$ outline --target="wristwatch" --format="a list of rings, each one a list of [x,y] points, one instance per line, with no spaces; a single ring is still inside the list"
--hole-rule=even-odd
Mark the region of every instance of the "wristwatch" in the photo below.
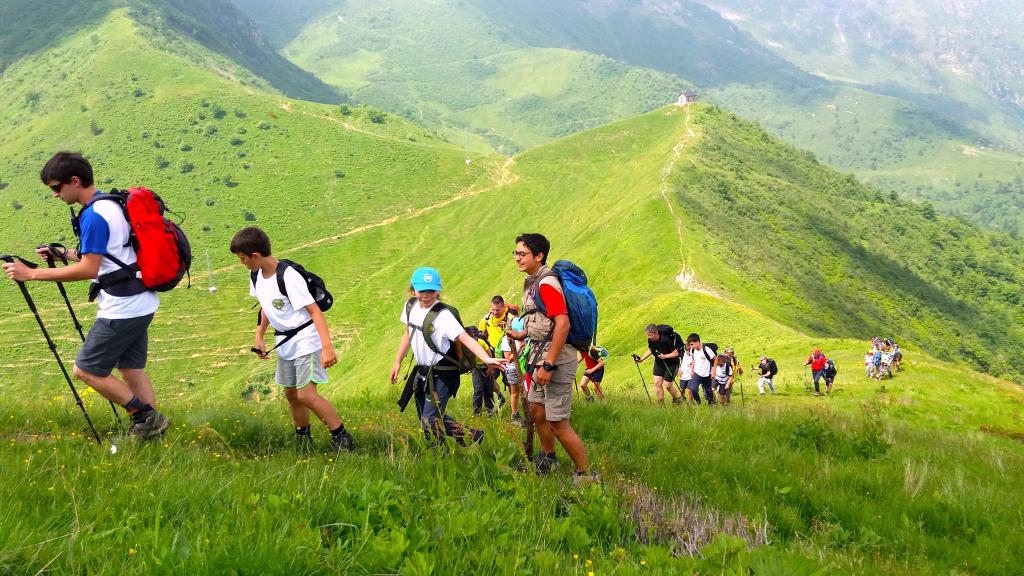
[[[542,367],[545,371],[549,372],[553,372],[557,370],[557,365],[552,364],[546,361],[542,362]]]

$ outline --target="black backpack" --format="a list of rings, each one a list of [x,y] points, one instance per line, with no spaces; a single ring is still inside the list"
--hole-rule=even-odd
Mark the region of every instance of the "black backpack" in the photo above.
[[[284,296],[288,296],[283,276],[287,268],[294,268],[305,280],[310,293],[321,312],[325,312],[333,306],[333,297],[327,289],[323,280],[317,275],[308,271],[301,265],[286,259],[282,259],[277,262],[276,278],[279,290]],[[281,346],[293,338],[300,332],[313,324],[312,318],[298,327],[289,330],[281,331],[275,330],[275,336],[285,336],[282,341],[266,352],[267,353]],[[255,288],[259,271],[250,271],[251,285]],[[262,319],[258,313],[257,324]]]
[[[298,272],[306,282],[309,291],[315,302],[322,312],[328,311],[333,305],[333,297],[326,287],[325,283],[321,277],[305,269],[302,265],[286,259],[280,259],[278,263],[276,274],[276,278],[279,290],[284,296],[288,296],[284,279],[284,273],[288,268],[292,268]],[[258,271],[251,271],[250,275],[252,284],[255,288]]]
[[[657,326],[659,337],[666,338],[670,343],[674,340],[680,342],[680,346],[676,349],[680,352],[681,357],[685,351],[685,341],[675,332],[673,326],[662,324]]]
[[[831,359],[828,359],[825,369],[825,373],[831,378],[837,374],[838,370],[834,363]]]
[[[770,379],[775,376],[778,372],[778,368],[776,362],[772,359],[768,358],[767,361],[767,366]]]
[[[708,343],[702,342],[702,351],[704,355],[708,362],[713,364],[714,360],[714,356],[717,356],[718,349],[718,345],[715,343]],[[711,356],[708,355],[706,349],[710,348],[714,354]]]

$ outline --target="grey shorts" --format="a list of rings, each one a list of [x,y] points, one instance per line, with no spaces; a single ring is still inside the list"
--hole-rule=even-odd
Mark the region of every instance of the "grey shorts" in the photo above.
[[[83,344],[76,357],[75,364],[80,370],[93,375],[103,377],[109,376],[114,368],[125,369],[142,369],[146,367],[148,348],[148,328],[155,314],[125,319],[111,319],[97,318],[89,331]]]
[[[285,387],[302,388],[310,383],[323,384],[328,382],[327,371],[321,364],[321,351],[318,351],[289,360],[278,358],[275,379],[278,384]]]
[[[542,404],[545,409],[545,417],[548,422],[555,422],[569,419],[571,415],[574,370],[576,366],[576,362],[570,362],[565,364],[561,364],[552,376],[552,380],[544,387],[533,381],[527,396],[527,401],[533,404]],[[556,379],[569,381],[554,381]]]

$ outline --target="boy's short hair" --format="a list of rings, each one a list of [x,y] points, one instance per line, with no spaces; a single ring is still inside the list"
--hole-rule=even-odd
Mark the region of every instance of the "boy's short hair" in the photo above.
[[[692,333],[688,335],[687,339],[687,343],[692,343],[701,341],[700,340],[700,336],[696,333]]]
[[[40,180],[47,185],[52,179],[62,183],[70,182],[72,176],[77,176],[85,188],[91,187],[95,181],[91,164],[79,153],[62,151],[57,153],[45,164],[40,173]]]
[[[243,254],[247,256],[256,253],[266,257],[271,255],[271,243],[267,234],[259,227],[251,226],[239,230],[234,236],[230,244],[230,251],[234,254]]]
[[[645,329],[645,332],[648,334],[656,333],[659,331],[657,325],[653,324],[648,324]]]
[[[530,250],[533,255],[542,254],[545,256],[541,259],[541,264],[546,264],[546,260],[550,250],[550,243],[544,235],[537,233],[522,233],[516,239],[516,243],[522,243]]]
[[[491,304],[494,305],[503,305],[506,303],[501,295],[495,295],[491,300]]]

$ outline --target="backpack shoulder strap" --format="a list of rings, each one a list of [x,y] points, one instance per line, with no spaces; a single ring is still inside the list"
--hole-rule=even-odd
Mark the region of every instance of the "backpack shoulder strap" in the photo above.
[[[250,271],[250,277],[251,283],[254,289],[256,287],[257,277],[257,273],[258,275],[259,271]]]
[[[294,265],[292,261],[285,259],[280,259],[278,263],[275,275],[280,293],[286,297],[288,296],[285,283],[284,276],[286,270]]]
[[[714,362],[713,358],[708,354],[708,349],[710,348],[702,343],[703,353],[705,357],[708,361],[709,363],[713,364]]]

